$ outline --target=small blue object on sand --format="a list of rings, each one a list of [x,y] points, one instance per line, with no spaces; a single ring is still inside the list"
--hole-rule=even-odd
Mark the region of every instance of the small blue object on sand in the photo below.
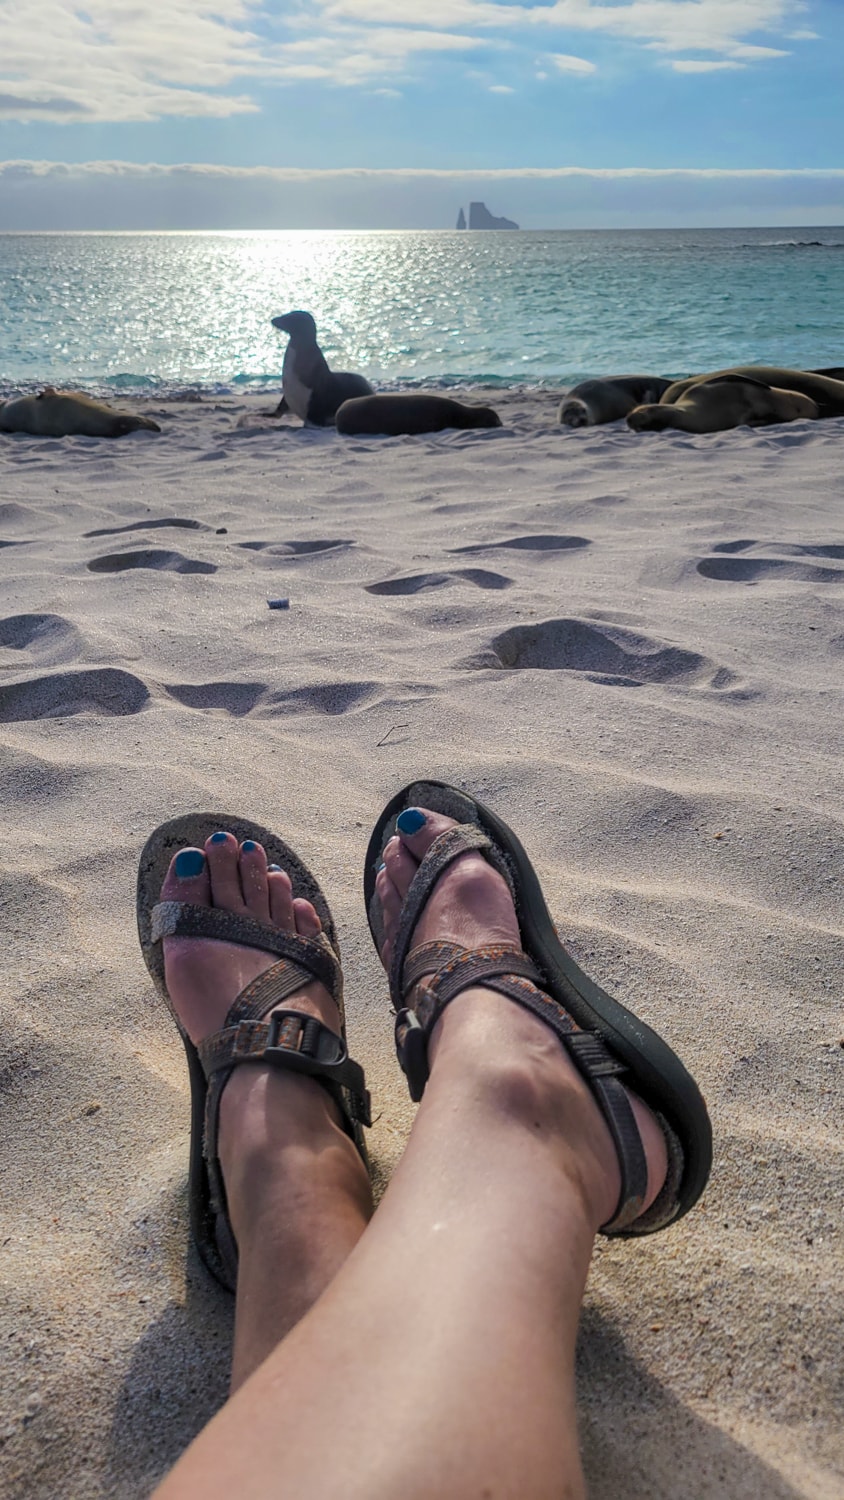
[[[290,602],[288,597],[281,597],[283,598],[268,599],[267,601],[269,609],[282,610],[289,609]]]

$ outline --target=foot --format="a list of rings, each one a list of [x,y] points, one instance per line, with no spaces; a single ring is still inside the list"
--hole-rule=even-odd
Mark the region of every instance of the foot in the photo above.
[[[233,1069],[220,1100],[218,1146],[231,1221],[240,1254],[234,1384],[239,1383],[319,1295],[360,1234],[371,1210],[370,1181],[355,1145],[342,1128],[337,1104],[315,1078],[250,1063]],[[232,833],[220,831],[207,838],[203,849],[183,849],[172,860],[161,890],[161,900],[209,906],[249,916],[280,931],[313,938],[322,930],[319,917],[311,902],[293,897],[290,877],[276,866],[269,866],[263,845],[249,839],[240,845]],[[231,1004],[242,989],[279,960],[267,952],[208,938],[166,937],[163,944],[167,994],[194,1045],[221,1029]],[[313,981],[287,999],[282,1007],[314,1016],[339,1035],[341,1018],[333,998],[321,983]],[[260,1287],[260,1298],[252,1296],[252,1283]]]
[[[529,1112],[559,1127],[577,1154],[577,1173],[591,1222],[596,1229],[614,1217],[621,1189],[620,1168],[611,1134],[593,1094],[553,1032],[531,1013],[493,991],[477,987],[463,992],[446,1008],[432,1032],[428,1055],[433,1077],[433,1060],[455,1047],[458,1066],[464,1066],[473,1034],[487,1056],[499,1048],[510,1062],[527,1060],[532,1074],[529,1096]],[[501,944],[522,949],[518,919],[506,881],[477,851],[462,854],[437,881],[413,932],[412,948],[431,941],[452,942],[469,949]],[[454,824],[454,820],[426,809],[405,809],[396,835],[387,843],[375,884],[385,920],[381,959],[388,970],[404,898],[421,861],[434,839]],[[628,1091],[648,1161],[648,1187],[642,1211],[651,1205],[666,1179],[667,1159],[663,1133],[651,1110],[634,1094]],[[503,1098],[500,1079],[496,1086]]]
[[[269,867],[263,846],[249,839],[240,846],[233,834],[221,831],[207,838],[203,849],[184,849],[172,859],[162,887],[161,900],[208,906],[250,916],[281,931],[311,937],[321,932],[321,923],[313,904],[301,898],[293,898],[290,877],[278,867]],[[164,958],[168,992],[179,1017],[194,1045],[222,1027],[228,1010],[241,990],[278,961],[274,954],[216,940],[179,937],[164,938]],[[298,1009],[315,1016],[339,1034],[339,1012],[329,992],[318,982],[304,987],[285,1008]]]

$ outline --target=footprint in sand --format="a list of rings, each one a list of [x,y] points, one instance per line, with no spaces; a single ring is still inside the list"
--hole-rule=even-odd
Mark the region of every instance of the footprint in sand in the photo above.
[[[86,671],[62,672],[0,687],[0,723],[68,717],[85,713],[101,716],[123,716],[138,713],[150,699],[146,684],[132,674],[115,668],[102,668]]]
[[[374,681],[342,681],[311,684],[305,687],[271,692],[265,682],[223,682],[196,684],[172,684],[165,687],[168,696],[188,708],[198,711],[224,713],[237,717],[257,712],[262,718],[290,714],[320,714],[335,716],[369,706],[383,694],[383,685]],[[426,687],[420,690],[425,696],[430,690]]]
[[[16,652],[26,652],[32,661],[41,665],[53,665],[73,660],[80,655],[82,648],[82,636],[72,623],[58,614],[18,614],[0,620],[0,649]],[[14,660],[7,665],[15,666]]]
[[[449,549],[452,554],[475,554],[498,549],[507,549],[529,551],[552,552],[585,548],[592,544],[589,539],[574,535],[525,535],[499,541],[470,545]]]
[[[508,589],[514,581],[505,575],[480,569],[460,569],[452,572],[430,572],[378,582],[364,587],[368,593],[375,595],[406,596],[451,586],[461,581],[466,581],[481,589],[490,590]]]
[[[86,539],[119,534],[143,530],[151,530],[166,527],[207,531],[211,528],[197,520],[177,517],[165,517],[156,519],[148,519],[110,528],[101,528],[89,531],[83,534]]]
[[[745,553],[753,549],[762,547],[766,545],[777,552],[789,556],[800,557],[804,556],[819,557],[836,560],[844,560],[844,544],[837,543],[829,544],[805,544],[772,542],[765,544],[752,538],[714,544],[711,549],[712,553],[725,554]]]
[[[484,668],[562,670],[582,673],[595,682],[618,686],[640,686],[646,683],[673,684],[714,688],[720,690],[736,687],[740,681],[733,672],[704,656],[618,626],[590,623],[584,619],[564,618],[523,626],[513,626],[492,639],[487,649],[457,664],[472,669]]]
[[[267,690],[264,682],[228,682],[224,681],[199,684],[171,684],[164,689],[170,697],[186,707],[198,710],[223,712],[236,717],[244,716],[252,711]]]
[[[844,583],[844,569],[828,568],[784,559],[717,556],[700,559],[696,566],[698,573],[705,578],[722,581],[751,584],[768,579],[773,581],[787,580],[805,583]]]
[[[154,549],[147,549],[138,551],[104,555],[93,559],[86,565],[91,572],[112,573],[135,569],[147,569],[184,574],[214,574],[217,570],[215,565],[188,558],[177,552]]]
[[[346,550],[353,547],[356,543],[351,539],[319,539],[313,540],[272,542],[266,541],[243,542],[237,544],[241,549],[257,552],[264,552],[276,556],[289,558],[306,557],[322,553]]]

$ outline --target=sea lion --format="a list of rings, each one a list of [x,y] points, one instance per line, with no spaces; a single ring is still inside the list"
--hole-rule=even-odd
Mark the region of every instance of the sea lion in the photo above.
[[[635,431],[660,431],[670,428],[701,434],[722,431],[744,425],[764,425],[802,419],[817,419],[820,411],[816,402],[800,392],[770,386],[754,378],[728,374],[689,385],[676,401],[638,406],[628,414],[627,423]]]
[[[78,435],[98,437],[118,437],[140,429],[158,433],[162,430],[152,419],[130,413],[117,411],[79,392],[67,392],[48,387],[36,396],[19,397],[0,405],[0,432],[59,437]]]
[[[776,389],[800,393],[817,404],[819,417],[823,419],[844,415],[844,380],[838,380],[827,375],[809,371],[788,368],[747,365],[693,376],[686,380],[673,383],[660,398],[660,404],[674,404],[694,385],[731,376],[742,377],[759,382]]]
[[[501,421],[496,412],[487,406],[468,406],[449,398],[422,393],[373,395],[346,400],[336,414],[336,430],[345,435],[416,435],[435,432],[450,428],[467,429],[501,427]]]
[[[273,415],[279,416],[289,410],[304,421],[318,425],[330,425],[334,420],[338,408],[346,399],[373,394],[373,388],[363,376],[350,372],[331,372],[316,339],[316,325],[312,315],[303,311],[293,311],[271,319],[273,326],[289,335],[282,371],[282,398]]]
[[[563,397],[557,418],[561,424],[574,428],[607,423],[623,419],[636,405],[659,402],[663,394],[673,383],[666,378],[646,375],[625,375],[587,380],[576,386]]]

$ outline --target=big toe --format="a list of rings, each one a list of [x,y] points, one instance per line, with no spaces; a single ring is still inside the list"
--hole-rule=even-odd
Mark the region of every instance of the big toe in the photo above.
[[[179,851],[170,862],[161,890],[161,901],[176,901],[186,904],[205,905],[210,904],[211,890],[209,870],[204,852],[197,848],[186,848]]]
[[[421,861],[436,838],[447,830],[456,826],[455,820],[437,812],[415,806],[404,809],[396,821],[396,833],[402,845],[415,859],[417,863]]]

